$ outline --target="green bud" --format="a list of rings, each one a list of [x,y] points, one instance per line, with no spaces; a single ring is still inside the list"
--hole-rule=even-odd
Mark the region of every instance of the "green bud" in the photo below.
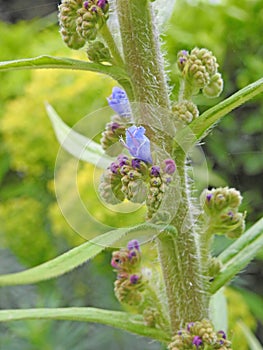
[[[222,263],[221,262],[218,258],[214,257],[211,257],[209,261],[208,272],[207,272],[209,277],[214,278],[220,271],[222,267]]]
[[[121,121],[117,122],[118,121],[113,121],[111,122],[106,124],[105,130],[102,134],[102,137],[100,141],[102,147],[108,155],[113,156],[120,154],[123,148],[123,145],[119,142],[121,137],[123,137],[125,134],[126,127],[125,126]]]
[[[203,93],[206,97],[210,98],[214,98],[219,96],[221,93],[223,89],[223,81],[222,77],[220,73],[217,73],[211,77],[210,82],[210,83],[203,88]]]
[[[84,46],[85,41],[77,32],[76,28],[77,12],[82,6],[82,1],[78,0],[64,0],[58,7],[59,11],[58,18],[59,18],[60,32],[63,40],[68,47],[76,50]]]
[[[90,43],[89,46],[87,50],[87,54],[90,61],[98,63],[103,62],[111,62],[111,57],[109,49],[101,42],[97,41],[93,42],[95,43]]]
[[[121,202],[126,198],[121,190],[122,183],[121,182],[121,177],[117,174],[113,174],[110,170],[106,170],[103,175],[101,179],[101,182],[99,186],[99,192],[101,196],[105,201],[106,203],[111,204],[117,204]]]
[[[184,101],[176,103],[172,106],[172,109],[174,117],[176,120],[181,121],[186,124],[188,124],[192,122],[193,120],[199,116],[199,112],[197,107],[193,102],[186,100],[184,100]]]

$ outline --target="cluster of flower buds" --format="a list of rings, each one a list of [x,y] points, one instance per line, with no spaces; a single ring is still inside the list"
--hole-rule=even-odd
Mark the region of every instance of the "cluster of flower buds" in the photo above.
[[[207,231],[211,232],[213,234],[224,234],[231,238],[237,238],[244,232],[245,224],[245,214],[238,212],[242,199],[240,192],[233,188],[224,187],[210,190],[204,190],[200,197],[202,206],[203,204],[205,226],[207,227]]]
[[[219,96],[222,91],[223,87],[223,81],[220,73],[218,73],[218,65],[215,56],[208,50],[204,48],[195,48],[190,52],[183,50],[178,53],[178,58],[177,62],[178,66],[182,73],[182,76],[186,81],[192,88],[192,94],[197,94],[201,88],[204,95],[211,98]]]
[[[122,249],[118,251],[113,252],[111,263],[112,267],[117,271],[117,279],[115,282],[115,289],[114,287],[115,294],[118,300],[122,303],[133,306],[137,306],[142,303],[144,298],[143,293],[145,286],[147,282],[143,277],[140,264],[141,262],[141,255],[139,243],[137,240],[133,240],[128,243],[127,249]]]
[[[175,162],[171,159],[163,160],[162,167],[156,166],[152,166],[141,159],[120,155],[115,162],[113,162],[104,174],[103,174],[99,188],[100,194],[105,201],[110,204],[116,204],[124,200],[125,198],[134,203],[143,203],[145,200],[148,210],[147,215],[147,219],[151,219],[152,217],[157,211],[162,201],[165,192],[172,180],[172,176],[176,169]]]
[[[119,155],[124,146],[120,143],[120,139],[124,139],[127,125],[131,120],[131,110],[128,98],[124,90],[118,87],[114,87],[112,90],[112,95],[107,99],[110,107],[114,110],[117,114],[112,117],[110,122],[106,124],[105,130],[102,134],[102,137],[100,141],[103,148],[107,154],[111,156]]]
[[[184,100],[180,102],[178,102],[173,104],[172,108],[173,114],[176,120],[179,121],[180,121],[185,124],[189,124],[190,123],[199,116],[199,112],[197,106],[192,102],[188,100]]]
[[[162,167],[156,166],[152,166],[149,170],[150,179],[149,182],[149,189],[147,197],[146,204],[148,209],[147,214],[147,219],[151,219],[158,210],[160,206],[163,199],[164,194],[172,180],[172,176],[175,172],[176,168],[175,162],[171,159],[167,159],[162,162]]]
[[[111,55],[109,50],[103,43],[99,41],[95,41],[90,43],[87,49],[87,55],[90,61],[98,63],[105,62],[110,62],[111,60]]]
[[[181,329],[173,338],[171,342],[168,347],[169,350],[197,350],[195,349],[204,350],[224,350],[231,349],[231,343],[228,339],[227,341],[225,332],[221,330],[217,332],[214,329],[210,321],[205,319],[204,320],[195,322],[191,322],[187,324],[185,328]]]
[[[59,8],[59,14],[60,30],[62,37],[64,41],[70,48],[74,49],[78,49],[84,46],[87,41],[91,41],[96,39],[99,30],[105,23],[108,18],[108,13],[109,7],[108,0],[89,0],[85,1],[79,0],[63,0]]]
[[[158,299],[156,291],[156,283],[153,287],[153,280],[152,271],[142,265],[141,254],[139,242],[135,239],[129,241],[126,249],[122,249],[118,251],[113,252],[112,256],[111,265],[117,273],[117,278],[114,284],[114,291],[117,298],[122,304],[132,307],[132,309],[143,316],[146,326],[161,328],[165,330],[169,328],[168,322],[164,312],[165,311],[158,309],[162,307]]]

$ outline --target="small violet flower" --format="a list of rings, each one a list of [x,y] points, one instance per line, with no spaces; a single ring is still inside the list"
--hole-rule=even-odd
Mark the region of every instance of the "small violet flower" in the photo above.
[[[137,284],[139,280],[140,277],[139,276],[134,274],[135,275],[131,275],[130,278],[130,280],[131,284]]]
[[[140,249],[140,245],[138,240],[134,239],[134,240],[129,241],[127,245],[128,250],[132,250],[135,249],[139,251]]]
[[[199,346],[202,345],[202,339],[198,336],[194,336],[193,341],[192,339],[192,344],[196,346],[197,350]]]
[[[111,96],[107,98],[109,106],[120,116],[123,117],[130,117],[131,115],[131,111],[129,101],[125,91],[122,89],[118,87],[113,87]]]
[[[176,165],[173,159],[166,159],[165,161],[164,159],[165,168],[166,169],[164,169],[167,174],[171,175],[175,172],[176,168]]]
[[[123,142],[124,145],[129,151],[132,156],[141,160],[147,163],[152,163],[152,160],[150,146],[150,140],[144,135],[145,133],[145,128],[141,126],[137,127],[133,125],[126,130],[126,143]]]

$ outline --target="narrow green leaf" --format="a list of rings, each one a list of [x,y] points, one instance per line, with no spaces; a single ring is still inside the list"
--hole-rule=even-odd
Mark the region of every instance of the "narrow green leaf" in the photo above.
[[[57,57],[46,55],[36,57],[7,61],[0,62],[0,71],[12,70],[29,69],[47,69],[51,68],[59,69],[63,69],[82,70],[95,72],[105,74],[110,76],[114,79],[120,82],[123,81],[129,81],[129,79],[125,72],[122,68],[114,66],[100,64],[98,63],[93,63],[75,59],[61,57]]]
[[[238,324],[238,325],[242,330],[242,331],[245,336],[247,340],[247,342],[249,346],[250,350],[263,350],[263,348],[259,341],[258,340],[255,336],[251,331],[243,322],[239,321]]]
[[[87,322],[98,323],[110,326],[143,336],[164,342],[168,342],[170,338],[168,334],[158,329],[145,326],[142,316],[138,315],[134,315],[124,312],[85,307],[74,307],[70,308],[48,308],[12,310],[0,310],[0,322],[6,322],[18,320],[34,319],[35,320],[41,319],[64,320]]]
[[[211,108],[206,111],[197,118],[188,126],[178,131],[175,138],[176,140],[175,149],[183,144],[188,147],[187,149],[191,148],[194,144],[208,135],[212,128],[221,118],[225,116],[233,110],[263,92],[263,78],[262,78],[240,90],[228,98]]]
[[[117,242],[121,242],[127,235],[148,230],[150,233],[152,238],[154,237],[154,233],[159,234],[163,230],[161,226],[149,224],[143,224],[128,228],[122,228],[110,231],[91,240],[51,260],[40,265],[24,271],[10,274],[0,275],[0,286],[29,284],[42,281],[59,276],[72,270],[88,260],[91,259],[108,247],[112,247]],[[173,227],[169,227],[165,230],[173,230]],[[128,243],[125,240],[124,244]]]
[[[263,246],[263,217],[255,224],[250,228],[239,238],[222,253],[219,257],[223,264],[223,267],[220,272],[212,283],[210,291],[214,293],[227,283],[238,273],[255,257],[257,253]]]
[[[56,135],[59,142],[64,149],[75,157],[75,158],[80,159],[106,169],[110,164],[113,160],[108,156],[107,156],[102,148],[99,144],[88,138],[78,133],[66,125],[53,108],[50,104],[46,103],[46,109],[49,117],[54,129]]]

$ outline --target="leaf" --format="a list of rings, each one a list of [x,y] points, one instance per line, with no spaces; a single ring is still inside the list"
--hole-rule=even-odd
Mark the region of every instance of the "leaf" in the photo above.
[[[241,321],[240,322],[239,320],[238,325],[242,330],[243,333],[247,340],[250,350],[262,350],[263,348],[258,340],[248,327]]]
[[[106,169],[110,164],[113,159],[106,155],[104,151],[100,145],[87,137],[78,133],[66,125],[53,108],[50,104],[46,103],[46,109],[49,117],[54,129],[56,135],[59,142],[64,149],[76,158],[80,159]]]
[[[175,149],[184,145],[185,151],[192,147],[196,143],[203,138],[208,135],[214,125],[223,117],[236,108],[240,106],[259,94],[263,92],[263,78],[262,78],[240,90],[228,98],[211,108],[206,111],[197,118],[190,124],[186,127],[178,131],[175,137]]]
[[[72,270],[88,260],[93,258],[98,254],[108,247],[112,247],[117,241],[121,241],[126,235],[145,230],[151,230],[151,237],[153,237],[153,232],[160,233],[163,227],[150,224],[142,224],[129,228],[121,228],[110,231],[91,240],[51,260],[40,265],[24,271],[10,274],[0,275],[0,286],[29,284],[42,281],[59,276]],[[169,230],[169,227],[164,229]]]
[[[210,290],[212,294],[214,293],[227,283],[251,261],[255,257],[258,252],[263,246],[263,217],[259,221],[250,228],[239,238],[232,244],[223,252],[218,257],[223,264],[223,266],[220,272],[212,283]]]
[[[106,65],[95,63],[74,59],[61,57],[57,57],[46,55],[36,57],[32,58],[28,58],[16,60],[6,61],[0,62],[0,71],[12,70],[29,69],[55,69],[66,69],[79,70],[90,71],[105,74],[111,77],[122,84],[127,85],[129,79],[126,73],[122,68],[114,66]]]
[[[227,334],[228,322],[228,318],[227,305],[226,298],[224,294],[224,290],[222,289],[215,294],[211,297],[210,301],[210,305],[209,307],[212,321],[214,326],[216,330],[222,330],[226,332]]]
[[[39,308],[35,309],[7,310],[0,310],[0,322],[6,322],[18,320],[35,319],[46,319],[65,320],[87,322],[98,323],[110,326],[143,336],[164,342],[168,342],[170,338],[168,334],[158,329],[145,326],[142,316],[138,315],[132,315],[128,313],[119,311],[108,310],[86,307],[74,307],[70,308]]]

